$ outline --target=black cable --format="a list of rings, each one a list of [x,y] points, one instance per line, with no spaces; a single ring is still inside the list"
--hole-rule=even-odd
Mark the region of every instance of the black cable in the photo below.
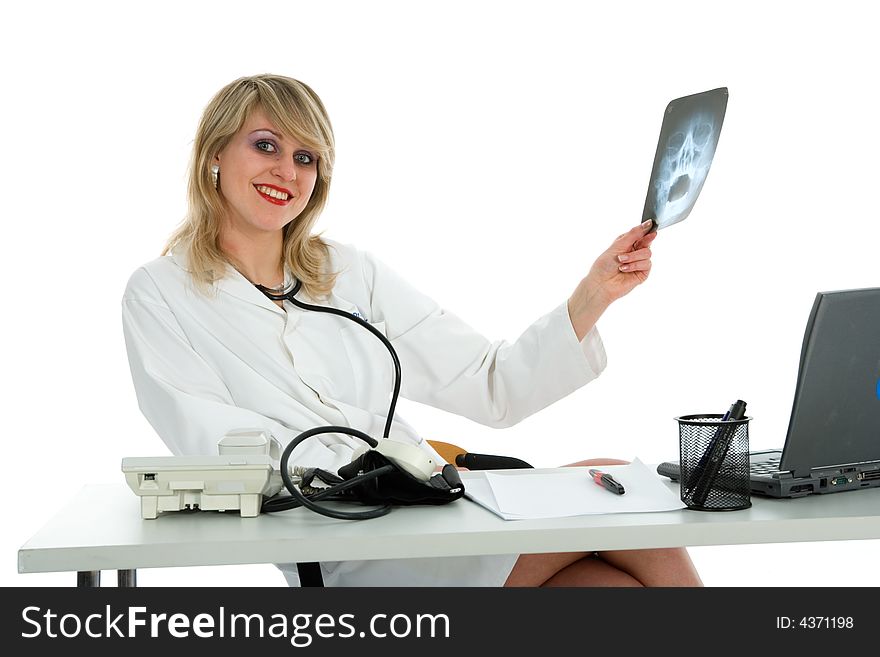
[[[302,505],[322,515],[334,518],[348,520],[370,519],[387,514],[392,508],[390,504],[366,511],[358,512],[349,512],[333,510],[319,505],[307,497],[297,488],[292,479],[289,470],[288,461],[294,449],[305,440],[313,436],[326,433],[345,433],[362,439],[371,447],[377,447],[377,441],[368,435],[358,430],[351,428],[331,425],[307,430],[299,435],[289,443],[282,454],[280,462],[281,474],[285,487],[291,495]],[[394,466],[389,465],[366,473],[326,489],[321,493],[324,498],[346,489],[385,474],[394,470]],[[265,504],[262,509],[267,509]]]
[[[282,480],[292,498],[267,500],[260,510],[267,512],[279,511],[304,506],[322,515],[339,519],[353,520],[374,518],[387,514],[392,508],[389,503],[371,510],[359,512],[338,511],[316,504],[318,500],[328,498],[357,485],[393,471],[395,467],[390,464],[332,486],[310,497],[306,497],[294,484],[289,471],[288,461],[294,448],[306,439],[324,433],[342,433],[360,438],[373,448],[378,445],[377,441],[365,433],[349,427],[333,426],[327,426],[311,429],[301,433],[289,443],[282,454],[280,464]],[[392,398],[385,426],[383,437],[388,439],[400,388],[401,371],[399,359],[390,341],[368,322],[347,312],[331,307],[311,305],[297,300],[295,296],[301,288],[301,281],[297,280],[292,289],[280,294],[258,284],[256,286],[265,296],[274,301],[289,301],[300,309],[333,314],[346,318],[359,324],[368,330],[386,346],[393,360],[395,377]]]
[[[399,359],[389,340],[377,329],[366,321],[347,312],[332,307],[312,305],[297,300],[295,296],[301,288],[301,282],[297,280],[293,288],[288,292],[281,294],[275,293],[264,286],[256,284],[257,288],[272,300],[277,301],[287,300],[301,309],[329,313],[346,318],[359,324],[368,330],[381,341],[388,350],[393,360],[395,374],[393,392],[384,430],[383,437],[388,439],[399,394],[401,382],[401,369]]]
[[[366,481],[394,471],[394,466],[386,465],[357,477],[343,481],[330,487],[321,490],[307,497],[310,501],[315,502],[322,500],[337,501],[351,501],[351,498],[341,497],[341,493]],[[289,510],[303,506],[294,495],[282,497],[277,495],[263,503],[261,512],[276,512]]]

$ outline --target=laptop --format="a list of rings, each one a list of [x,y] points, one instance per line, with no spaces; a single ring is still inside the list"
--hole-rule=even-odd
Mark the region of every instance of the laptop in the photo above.
[[[880,486],[880,288],[817,293],[805,330],[791,416],[783,449],[750,452],[750,487],[753,494],[782,498],[849,491]],[[658,474],[677,480],[679,476],[679,462],[666,462],[657,467]]]

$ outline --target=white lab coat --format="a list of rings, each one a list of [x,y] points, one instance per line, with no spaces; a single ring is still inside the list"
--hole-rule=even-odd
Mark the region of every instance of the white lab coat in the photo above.
[[[394,372],[388,350],[368,331],[347,319],[326,313],[303,311],[286,301],[283,311],[234,269],[216,284],[216,294],[206,295],[194,288],[181,255],[158,258],[134,272],[123,295],[123,325],[131,371],[141,410],[171,451],[178,455],[216,455],[218,440],[230,430],[259,428],[270,432],[284,446],[305,429],[327,425],[346,425],[381,438],[386,418]],[[564,303],[532,324],[514,343],[489,342],[457,317],[445,311],[369,254],[331,241],[331,269],[341,272],[330,298],[319,303],[361,315],[387,336],[399,355],[402,372],[401,396],[470,418],[491,427],[508,427],[568,394],[597,376],[605,366],[604,348],[594,328],[579,345]],[[501,585],[517,555],[482,557],[322,563],[326,585]],[[323,434],[307,440],[294,451],[290,463],[336,471],[362,443],[345,434]],[[390,438],[416,444],[437,456],[417,430],[395,413]],[[292,565],[280,566],[290,581],[296,581]],[[297,298],[316,304],[302,292]]]

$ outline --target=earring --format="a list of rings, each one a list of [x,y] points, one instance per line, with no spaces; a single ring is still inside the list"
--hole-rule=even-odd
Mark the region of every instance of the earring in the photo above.
[[[213,183],[215,188],[218,188],[219,182],[219,172],[220,168],[218,164],[211,165],[211,174]]]

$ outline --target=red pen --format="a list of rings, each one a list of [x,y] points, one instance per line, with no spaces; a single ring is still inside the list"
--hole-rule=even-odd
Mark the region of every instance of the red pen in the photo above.
[[[607,490],[618,495],[623,495],[625,491],[624,487],[619,483],[610,475],[595,469],[589,469],[589,473],[595,483],[603,487]]]

